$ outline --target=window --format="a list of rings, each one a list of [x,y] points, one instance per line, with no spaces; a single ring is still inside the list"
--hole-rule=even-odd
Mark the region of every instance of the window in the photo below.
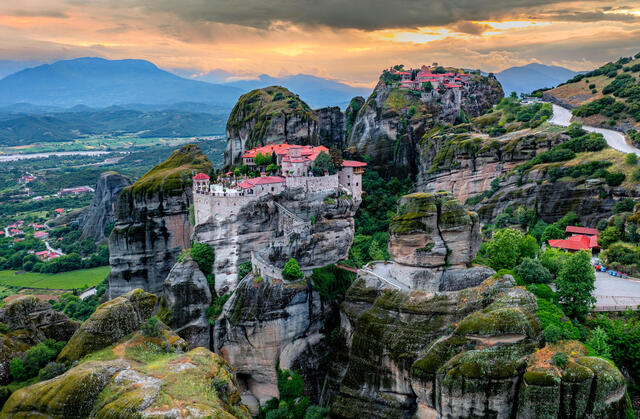
[[[349,181],[347,184],[347,186],[351,186]]]
[[[358,186],[358,182],[356,182],[356,186]]]

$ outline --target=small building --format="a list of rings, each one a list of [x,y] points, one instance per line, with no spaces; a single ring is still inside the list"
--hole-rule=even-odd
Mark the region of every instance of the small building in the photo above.
[[[66,188],[62,190],[57,193],[58,196],[72,195],[76,195],[84,193],[93,193],[94,189],[88,186],[79,186],[81,187],[67,188]]]
[[[572,253],[581,250],[585,250],[590,252],[593,254],[599,252],[600,248],[597,242],[598,236],[589,236],[576,234],[567,239],[549,240],[549,247],[556,248]]]
[[[38,239],[43,239],[48,238],[49,234],[48,232],[44,231],[37,231],[34,233],[34,237]]]
[[[196,191],[200,191],[201,192],[206,191],[209,189],[210,181],[210,177],[204,173],[198,173],[192,178],[193,180],[193,186]]]
[[[55,212],[60,215],[60,214],[64,213],[64,208],[56,208],[58,209],[54,209],[54,213]]]

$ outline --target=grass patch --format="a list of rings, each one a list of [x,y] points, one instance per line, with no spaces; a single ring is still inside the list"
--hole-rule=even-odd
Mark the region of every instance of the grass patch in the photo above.
[[[95,268],[78,270],[54,274],[46,274],[27,272],[22,274],[16,275],[14,270],[8,270],[0,271],[0,285],[15,287],[21,287],[47,289],[77,289],[94,286],[104,281],[110,271],[110,266],[104,266]]]

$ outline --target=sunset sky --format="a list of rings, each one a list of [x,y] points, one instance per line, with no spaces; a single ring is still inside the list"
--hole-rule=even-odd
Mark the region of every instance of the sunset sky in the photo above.
[[[132,58],[148,59],[164,69],[189,69],[195,73],[221,69],[246,77],[264,73],[276,76],[304,73],[340,80],[353,85],[370,86],[382,69],[393,64],[417,65],[431,62],[496,71],[512,66],[536,62],[563,66],[575,70],[589,69],[615,58],[640,52],[640,1],[468,0],[208,0],[10,0],[0,2],[0,59],[50,61],[83,56],[98,56],[111,59]]]

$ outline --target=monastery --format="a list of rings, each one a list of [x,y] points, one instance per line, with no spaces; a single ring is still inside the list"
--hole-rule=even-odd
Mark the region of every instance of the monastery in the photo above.
[[[268,175],[262,171],[259,177],[235,176],[231,171],[213,183],[208,175],[201,173],[196,174],[193,179],[194,208],[196,225],[203,223],[211,216],[220,220],[236,214],[247,203],[267,194],[277,194],[288,188],[303,188],[306,193],[339,190],[348,195],[357,203],[361,202],[362,188],[362,176],[366,163],[352,160],[344,160],[334,175],[326,173],[322,176],[313,176],[312,171],[313,163],[321,153],[328,153],[328,148],[321,146],[303,146],[284,143],[285,144],[272,144],[247,151],[242,157],[244,164],[251,167],[259,166],[255,163],[256,156],[269,157],[275,154],[275,161],[279,171],[274,175]]]
[[[397,75],[401,78],[398,87],[405,89],[421,91],[424,90],[424,84],[431,83],[434,90],[441,89],[458,89],[463,87],[471,80],[471,74],[447,72],[448,73],[433,73],[430,66],[423,66],[418,70],[414,79],[411,78],[415,71],[413,69],[403,70],[390,69],[391,74]]]

